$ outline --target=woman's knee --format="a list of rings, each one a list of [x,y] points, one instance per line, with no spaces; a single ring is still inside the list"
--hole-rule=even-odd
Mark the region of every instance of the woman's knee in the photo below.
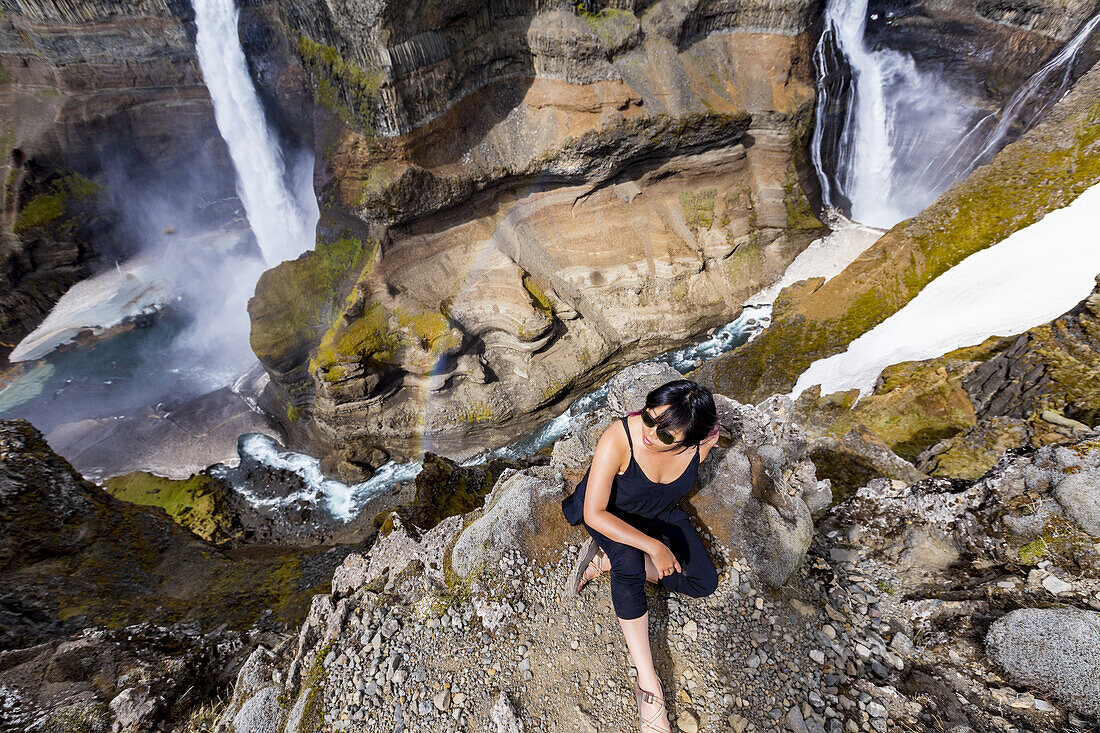
[[[708,567],[683,578],[684,582],[680,583],[676,591],[692,597],[699,598],[709,596],[716,591],[718,584],[718,575],[713,566],[708,564]]]

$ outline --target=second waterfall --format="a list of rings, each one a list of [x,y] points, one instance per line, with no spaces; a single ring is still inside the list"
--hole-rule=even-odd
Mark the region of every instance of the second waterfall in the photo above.
[[[318,217],[318,207],[312,188],[312,156],[306,156],[288,171],[276,137],[267,124],[260,101],[248,72],[245,56],[238,35],[238,13],[232,0],[194,0],[197,30],[196,47],[204,78],[213,102],[217,125],[229,149],[238,180],[238,194],[245,208],[250,226],[269,266],[294,257],[313,246],[314,230]]]
[[[918,69],[911,56],[894,50],[871,48],[867,42],[868,0],[828,0],[823,33],[814,56],[818,71],[817,122],[812,143],[812,155],[821,180],[824,204],[843,210],[858,222],[885,229],[923,209],[955,179],[951,172],[942,170],[934,162],[949,159],[949,151],[971,125],[978,113],[934,71]]]

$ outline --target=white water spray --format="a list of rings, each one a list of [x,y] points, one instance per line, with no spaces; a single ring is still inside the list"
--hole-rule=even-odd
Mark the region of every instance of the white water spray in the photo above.
[[[203,76],[212,98],[217,126],[228,147],[237,175],[237,189],[251,227],[269,266],[294,258],[314,244],[318,207],[312,188],[312,158],[296,167],[292,190],[277,139],[268,125],[247,68],[245,56],[238,35],[238,13],[232,0],[194,0],[197,30],[196,48]]]
[[[868,0],[829,0],[825,16],[825,28],[814,55],[818,70],[817,122],[811,145],[812,156],[821,181],[824,204],[840,209],[849,208],[854,221],[885,229],[929,205],[947,185],[933,177],[919,175],[929,159],[941,159],[969,127],[976,111],[935,74],[918,70],[911,56],[889,49],[872,50],[865,42]],[[845,117],[835,127],[836,139],[825,139],[829,109],[840,106]],[[835,177],[826,174],[826,157],[836,162]],[[850,81],[845,83],[844,63],[850,69]]]

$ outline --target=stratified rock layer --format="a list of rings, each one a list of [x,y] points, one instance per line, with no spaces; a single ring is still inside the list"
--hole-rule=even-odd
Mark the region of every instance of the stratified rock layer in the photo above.
[[[285,264],[263,278],[251,306],[253,347],[273,378],[272,400],[295,407],[290,433],[347,456],[366,455],[379,446],[402,455],[418,452],[418,433],[429,433],[437,449],[454,451],[496,444],[531,424],[544,406],[637,358],[667,348],[736,316],[742,300],[775,278],[821,227],[812,213],[813,181],[805,156],[813,95],[810,63],[812,6],[803,2],[741,6],[666,2],[608,9],[514,2],[475,7],[457,1],[398,15],[386,4],[342,10],[316,19],[292,4],[283,13],[321,105],[316,124],[323,175],[320,256]],[[292,314],[283,306],[285,292],[311,292],[315,274],[332,279],[331,296]]]

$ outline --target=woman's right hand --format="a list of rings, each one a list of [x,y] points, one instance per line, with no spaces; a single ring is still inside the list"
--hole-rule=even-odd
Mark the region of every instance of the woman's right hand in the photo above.
[[[671,551],[664,543],[657,541],[649,554],[657,571],[658,578],[663,578],[675,572],[681,572],[681,566]]]

